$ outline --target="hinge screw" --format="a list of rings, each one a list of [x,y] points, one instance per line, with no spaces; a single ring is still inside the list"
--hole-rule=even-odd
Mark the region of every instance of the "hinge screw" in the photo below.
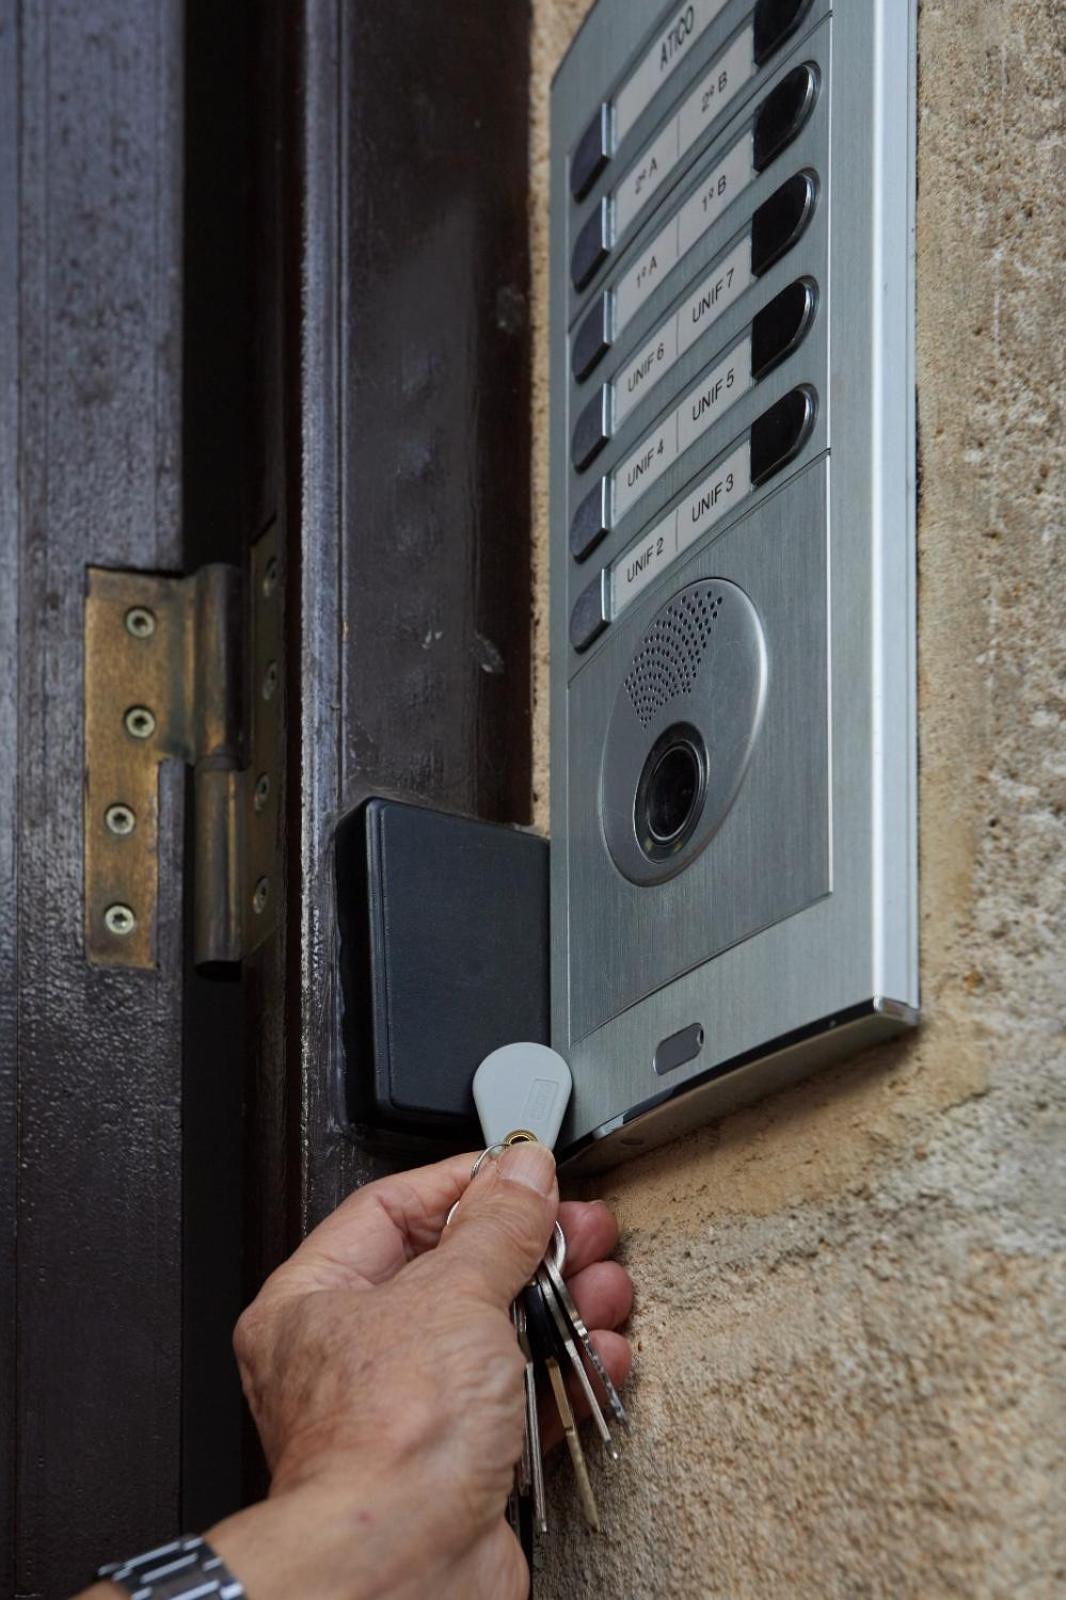
[[[269,891],[269,885],[267,877],[261,877],[255,885],[252,902],[254,912],[260,916],[266,909]]]
[[[257,813],[262,812],[266,805],[269,797],[270,785],[268,774],[264,773],[257,778],[254,790],[253,799],[254,808]]]
[[[126,836],[133,833],[136,823],[135,812],[128,806],[121,803],[110,805],[105,813],[105,822],[108,829],[112,834],[119,836]]]
[[[150,709],[140,706],[131,707],[126,713],[124,721],[127,732],[132,736],[141,740],[148,739],[156,730],[156,718]]]
[[[105,926],[112,934],[124,937],[132,933],[136,925],[136,919],[132,910],[129,906],[121,903],[116,903],[107,908],[104,915]]]
[[[269,701],[276,691],[278,683],[278,669],[276,661],[271,661],[266,668],[262,682],[262,696],[265,701]]]
[[[156,627],[156,616],[150,609],[143,607],[132,607],[125,613],[125,625],[128,633],[137,638],[142,639],[149,638],[154,634]]]
[[[262,592],[265,598],[271,598],[277,588],[279,572],[278,561],[276,557],[271,557],[266,564],[262,580]]]

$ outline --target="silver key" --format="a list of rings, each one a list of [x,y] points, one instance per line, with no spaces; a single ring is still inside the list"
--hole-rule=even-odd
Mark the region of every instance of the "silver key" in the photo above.
[[[535,1365],[528,1335],[526,1309],[521,1296],[513,1304],[513,1316],[519,1345],[525,1360],[525,1425],[523,1447],[523,1458],[528,1464],[528,1482],[532,1489],[534,1527],[536,1532],[543,1535],[547,1530],[546,1502],[535,1381]]]
[[[627,1413],[598,1352],[591,1339],[589,1331],[565,1282],[558,1260],[558,1254],[550,1249],[542,1265],[564,1311],[567,1319],[580,1341],[584,1352],[600,1381],[612,1413],[621,1426],[628,1428],[629,1424]]]
[[[571,1327],[546,1269],[543,1265],[537,1272],[536,1280],[541,1290],[543,1298],[555,1324],[560,1340],[588,1403],[592,1420],[611,1459],[618,1460],[619,1455],[583,1362],[574,1343]]]
[[[522,1451],[515,1469],[515,1492],[522,1497],[528,1497],[532,1489],[532,1465],[527,1392],[524,1397],[524,1419]],[[524,1314],[518,1300],[512,1302],[511,1319],[515,1329],[516,1339],[524,1353],[519,1326]]]

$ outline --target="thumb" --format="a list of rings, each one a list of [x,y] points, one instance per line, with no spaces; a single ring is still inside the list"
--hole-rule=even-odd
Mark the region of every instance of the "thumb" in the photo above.
[[[488,1161],[465,1194],[436,1254],[448,1272],[466,1277],[477,1294],[492,1303],[505,1308],[535,1272],[547,1248],[557,1214],[559,1199],[554,1156],[545,1145],[525,1142],[508,1148],[496,1162]]]

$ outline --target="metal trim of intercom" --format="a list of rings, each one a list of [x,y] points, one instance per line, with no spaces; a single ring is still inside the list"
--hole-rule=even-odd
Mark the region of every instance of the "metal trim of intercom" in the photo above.
[[[575,202],[569,187],[569,153],[670,16],[642,0],[598,0],[586,17],[553,86],[551,184],[553,227],[551,283],[552,1042],[571,1062],[575,1092],[558,1150],[575,1170],[599,1171],[914,1025],[918,1016],[915,562],[914,237],[917,0],[873,0],[861,7],[812,6],[795,36],[750,81],[695,156],[665,181],[585,295],[575,296],[568,271],[575,232],[751,13],[753,0],[724,0],[660,101],[650,101],[616,153]],[[609,1000],[605,1017],[576,990],[571,914],[587,929],[603,918],[596,951],[632,937],[614,919],[618,897],[573,908],[572,887],[608,881],[586,866],[606,845],[592,811],[571,814],[572,796],[589,796],[602,749],[572,748],[602,724],[627,662],[658,611],[688,584],[713,577],[738,584],[762,615],[758,541],[824,500],[825,530],[807,527],[804,547],[823,565],[826,860],[784,915],[732,935],[710,957],[696,953],[666,980]],[[597,457],[593,479],[606,478],[695,382],[713,350],[726,350],[787,283],[806,275],[818,285],[818,317],[810,336],[765,382],[753,386],[699,444],[577,562],[570,550],[570,516],[591,485],[570,463],[572,426],[594,392],[640,350],[697,281],[741,237],[750,215],[796,171],[816,173],[820,198],[810,225],[786,256],[753,281],[614,429]],[[786,153],[757,178],[610,345],[610,359],[577,377],[570,371],[570,341],[603,289],[730,148],[768,88],[806,59],[817,63],[824,78],[815,113]],[[590,649],[575,655],[568,636],[571,606],[641,533],[664,515],[757,416],[804,382],[819,396],[816,425],[794,461],[692,545],[620,614],[612,614],[604,578],[604,623]],[[761,733],[755,760],[729,813],[733,824],[748,800],[747,785],[769,784]],[[687,1046],[660,1052],[679,1033]]]
[[[728,1115],[773,1093],[791,1087],[815,1070],[840,1062],[860,1051],[880,1044],[919,1022],[918,1008],[877,997],[838,1015],[822,1019],[719,1064],[679,1087],[668,1087],[572,1142],[560,1156],[569,1176],[588,1175],[600,1172]],[[702,1025],[693,1024],[688,1031],[703,1033]],[[698,1038],[698,1055],[704,1038]]]

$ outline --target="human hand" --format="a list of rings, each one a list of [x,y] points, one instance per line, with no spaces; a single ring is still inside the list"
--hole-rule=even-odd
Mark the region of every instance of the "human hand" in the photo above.
[[[426,1600],[522,1600],[529,1585],[524,1557],[503,1515],[523,1430],[523,1366],[507,1311],[511,1300],[536,1269],[558,1214],[566,1236],[569,1285],[614,1383],[623,1382],[630,1367],[629,1346],[615,1330],[629,1313],[633,1287],[622,1267],[605,1259],[618,1240],[615,1220],[602,1204],[558,1203],[553,1158],[543,1146],[519,1144],[469,1182],[471,1157],[460,1157],[372,1184],[350,1196],[270,1279],[239,1321],[234,1339],[243,1383],[273,1476],[270,1501],[211,1530],[209,1539],[255,1600],[299,1592],[324,1600]],[[444,1231],[448,1211],[463,1196],[451,1226]]]

